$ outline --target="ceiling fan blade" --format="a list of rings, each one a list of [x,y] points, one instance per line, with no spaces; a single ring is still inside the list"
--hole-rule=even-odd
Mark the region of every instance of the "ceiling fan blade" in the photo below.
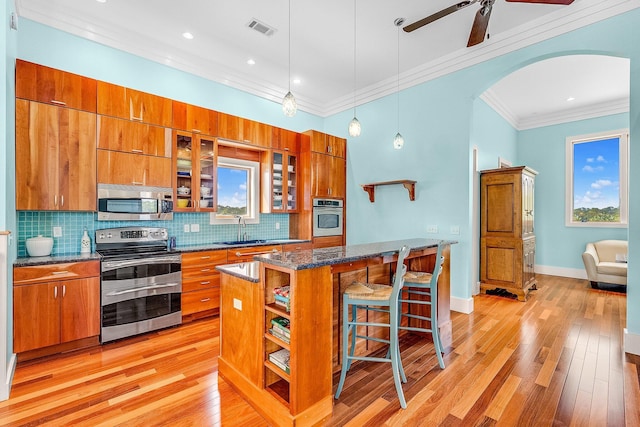
[[[470,34],[467,47],[473,46],[483,42],[485,38],[486,32],[488,26],[489,20],[492,10],[492,1],[487,6],[483,5],[480,9],[476,14]]]
[[[548,4],[565,5],[570,5],[575,0],[505,0],[508,2],[532,3]]]
[[[413,31],[452,13],[467,7],[472,4],[477,2],[479,0],[470,0],[466,1],[463,1],[444,9],[429,16],[419,20],[402,28],[403,30],[408,33]]]

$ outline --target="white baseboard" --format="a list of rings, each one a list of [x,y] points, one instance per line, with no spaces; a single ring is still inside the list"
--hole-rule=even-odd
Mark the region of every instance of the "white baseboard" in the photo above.
[[[465,314],[471,314],[474,310],[474,302],[473,298],[465,299],[451,296],[450,301],[450,310],[458,312]]]
[[[580,279],[587,279],[586,271],[583,269],[568,268],[552,266],[536,265],[535,268],[535,273],[564,277]]]
[[[4,401],[9,399],[11,387],[14,375],[17,362],[16,354],[12,354],[12,355],[7,367],[6,378],[6,384],[1,384],[0,395],[0,401]]]
[[[624,328],[624,343],[623,348],[626,353],[630,353],[636,355],[640,355],[640,335],[631,333],[628,332],[627,328]]]

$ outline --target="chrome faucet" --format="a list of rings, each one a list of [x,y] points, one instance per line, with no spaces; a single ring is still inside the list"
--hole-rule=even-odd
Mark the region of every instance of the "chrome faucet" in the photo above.
[[[246,238],[246,232],[244,233],[244,237],[242,236],[241,229],[244,228],[246,229],[246,223],[244,217],[240,215],[234,215],[236,216],[234,217],[238,219],[238,228],[237,241],[245,240]]]

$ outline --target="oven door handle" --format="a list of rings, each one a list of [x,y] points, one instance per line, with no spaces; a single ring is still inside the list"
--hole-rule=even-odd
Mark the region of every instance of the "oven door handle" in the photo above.
[[[165,288],[180,286],[180,283],[168,283],[170,284],[153,285],[149,286],[141,287],[119,291],[113,291],[106,294],[109,296],[117,296],[129,293],[133,293],[146,290],[160,289]]]
[[[140,258],[129,260],[105,261],[102,262],[102,270],[103,272],[125,267],[128,267],[140,265],[156,264],[171,263],[181,263],[181,256],[167,256],[165,257],[156,257]]]

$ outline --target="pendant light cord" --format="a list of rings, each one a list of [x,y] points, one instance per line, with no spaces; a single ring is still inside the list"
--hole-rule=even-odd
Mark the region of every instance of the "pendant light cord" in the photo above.
[[[288,91],[290,94],[291,90],[291,36],[291,0],[289,0],[288,13],[288,19],[289,23],[288,28],[288,80]]]
[[[356,29],[357,23],[357,16],[356,11],[357,0],[354,0],[354,49],[353,58],[354,64],[353,62],[354,75],[353,79],[354,79],[354,119],[356,116],[356,92],[357,88],[356,59],[356,55],[357,33]]]
[[[397,116],[398,134],[400,131],[400,97],[399,93],[400,81],[400,29],[402,22],[397,23]]]

